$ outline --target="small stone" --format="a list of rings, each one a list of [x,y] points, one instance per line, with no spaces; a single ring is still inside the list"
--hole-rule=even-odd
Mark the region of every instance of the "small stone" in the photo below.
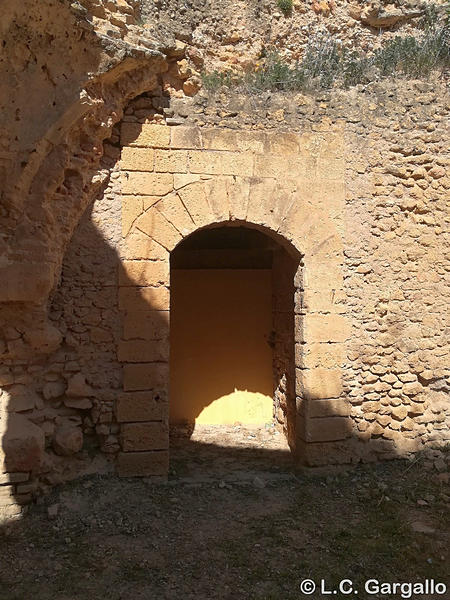
[[[83,435],[82,431],[79,427],[63,426],[56,429],[53,441],[53,448],[56,454],[64,456],[75,454],[81,450],[83,445]]]
[[[44,399],[48,400],[57,398],[63,395],[65,391],[66,387],[65,383],[61,381],[60,382],[56,381],[57,382],[49,382],[44,385],[43,390]]]
[[[88,398],[70,398],[66,397],[64,400],[64,405],[71,408],[74,408],[82,410],[86,410],[92,408],[93,405],[91,400]]]
[[[188,96],[193,96],[199,92],[202,86],[202,80],[197,76],[192,76],[183,83],[183,92]]]
[[[52,504],[54,505],[50,505],[47,509],[47,514],[49,519],[54,519],[57,517],[59,509],[59,504]]]
[[[255,488],[261,489],[265,488],[266,484],[265,483],[262,479],[257,476],[255,476],[253,480],[253,484]]]
[[[411,528],[414,532],[419,533],[429,534],[433,534],[435,533],[435,529],[419,521],[418,521],[411,523]]]
[[[77,373],[69,379],[67,391],[67,396],[78,397],[83,397],[92,395],[92,388],[86,383],[84,375],[81,373]]]
[[[437,471],[441,473],[446,471],[447,469],[447,467],[445,461],[441,458],[439,458],[434,461],[434,467]]]

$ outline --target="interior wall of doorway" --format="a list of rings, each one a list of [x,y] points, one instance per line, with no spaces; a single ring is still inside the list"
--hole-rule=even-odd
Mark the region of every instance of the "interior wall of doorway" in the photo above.
[[[172,269],[171,280],[170,390],[170,419],[172,423],[225,424],[263,425],[273,419],[273,404],[272,348],[270,344],[272,325],[272,283],[271,270],[265,269]]]

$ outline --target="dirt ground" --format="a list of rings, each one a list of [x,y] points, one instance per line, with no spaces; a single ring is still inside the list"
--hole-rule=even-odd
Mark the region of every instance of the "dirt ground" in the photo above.
[[[23,519],[0,530],[0,600],[60,600],[253,599],[276,600],[331,597],[318,589],[307,596],[300,591],[303,579],[311,579],[319,586],[322,578],[330,591],[343,579],[351,579],[358,595],[335,594],[334,598],[400,598],[400,595],[367,594],[363,584],[368,578],[386,582],[414,582],[429,579],[449,584],[449,515],[450,499],[447,476],[433,468],[432,458],[421,456],[413,462],[403,461],[358,466],[330,473],[294,473],[282,435],[269,426],[262,430],[234,429],[233,445],[228,431],[221,439],[206,430],[188,440],[179,437],[171,439],[171,474],[166,484],[144,479],[119,479],[113,475],[92,476],[61,486],[32,506]],[[433,600],[450,597],[450,593],[433,596]]]

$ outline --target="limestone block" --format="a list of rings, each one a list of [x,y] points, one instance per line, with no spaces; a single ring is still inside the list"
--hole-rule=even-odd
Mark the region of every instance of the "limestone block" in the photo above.
[[[69,456],[77,453],[82,449],[83,443],[83,434],[81,428],[67,425],[63,425],[55,430],[54,438],[52,442],[55,453],[62,456]]]
[[[223,129],[205,129],[202,131],[203,147],[208,150],[231,151],[236,152],[240,150],[239,140],[241,132]]]
[[[71,377],[68,382],[68,386],[66,392],[67,396],[81,398],[92,395],[93,391],[91,387],[87,384],[85,380],[85,376],[81,373],[77,373]]]
[[[346,306],[344,302],[346,298],[345,291],[341,288],[331,288],[320,291],[313,290],[307,287],[302,293],[301,304],[296,302],[295,307],[295,312],[303,314],[307,312],[316,312],[338,314],[342,314],[346,312]],[[325,281],[323,285],[327,285]]]
[[[283,189],[279,182],[275,179],[269,178],[251,178],[249,181],[249,196],[247,212],[247,220],[251,222],[263,225],[275,231],[277,231],[286,213],[294,199],[293,192],[288,189]]]
[[[347,417],[350,416],[351,410],[351,404],[346,399],[340,398],[338,399],[311,399],[306,402],[304,408],[306,416],[311,418],[318,417],[343,416]]]
[[[149,452],[125,452],[119,453],[118,460],[118,470],[119,476],[125,477],[142,476],[167,476],[169,465],[169,451],[151,451]]]
[[[161,198],[160,196],[142,196],[143,206],[144,211],[146,211],[153,206],[162,199]]]
[[[347,417],[335,416],[331,417],[306,418],[302,424],[303,417],[300,417],[300,431],[304,432],[304,438],[306,442],[327,442],[346,439],[351,434],[352,428],[352,421]]]
[[[172,173],[187,173],[187,152],[183,150],[155,150],[155,172]]]
[[[25,416],[17,414],[10,414],[6,416],[4,414],[0,416],[0,431],[1,447],[3,451],[2,462],[0,469],[7,472],[21,472],[38,471],[43,461],[45,444],[45,435],[41,428],[30,422]]]
[[[172,191],[173,189],[173,175],[170,173],[158,173],[131,171],[124,171],[121,175],[121,186],[123,194],[141,194],[153,196],[162,196]]]
[[[340,182],[344,180],[345,172],[345,163],[344,159],[325,155],[321,154],[317,162],[316,169],[317,177],[321,179],[326,180],[338,181]]]
[[[162,213],[166,220],[170,222],[183,236],[187,236],[195,230],[196,226],[189,213],[186,209],[178,195],[174,194],[169,196],[168,196],[158,202],[155,206],[158,211]]]
[[[168,409],[167,394],[163,391],[156,391],[152,392],[134,392],[122,393],[117,399],[115,407],[116,418],[118,422],[164,421],[168,420]]]
[[[421,393],[423,390],[423,388],[421,384],[417,382],[414,382],[410,383],[406,383],[404,384],[402,389],[403,393],[409,396],[414,396]]]
[[[251,152],[254,154],[261,154],[265,152],[267,147],[267,137],[265,132],[251,131],[246,131],[244,130],[239,132],[238,143],[239,141],[239,148],[241,152]]]
[[[79,410],[87,410],[93,407],[93,403],[90,398],[72,397],[65,397],[64,400],[64,406],[71,408],[75,408]]]
[[[316,342],[343,342],[349,337],[349,323],[347,319],[341,315],[325,314],[307,314],[301,317],[296,316],[296,330],[302,335],[302,340],[308,344]]]
[[[43,393],[45,400],[49,400],[60,397],[64,394],[66,390],[66,386],[65,382],[61,381],[52,381],[46,383],[43,387]]]
[[[120,436],[121,445],[124,452],[156,450],[164,450],[168,449],[169,443],[169,433],[167,424],[163,422],[142,422],[140,423],[126,423],[122,424]]]
[[[310,257],[324,260],[341,262],[344,248],[342,236],[337,231],[332,221],[325,217],[324,217],[323,211],[315,216],[321,220],[322,226],[314,232],[306,231],[305,235],[314,233],[314,237],[311,238],[310,244],[308,244]]]
[[[170,128],[171,132],[171,141],[170,146],[174,148],[193,149],[202,148],[201,130],[196,127],[186,127],[183,126],[179,127],[174,127]]]
[[[183,203],[195,224],[199,227],[209,225],[215,221],[211,208],[208,204],[204,185],[201,181],[197,183],[193,183],[179,190],[178,193]]]
[[[128,146],[153,147],[160,148],[169,147],[171,131],[170,127],[164,125],[131,123],[123,122],[121,126],[121,146]]]
[[[135,311],[164,310],[168,310],[170,305],[170,293],[168,288],[161,286],[157,287],[124,287],[119,289],[119,307],[123,310],[130,313]]]
[[[216,222],[228,221],[230,215],[228,195],[228,187],[230,184],[230,177],[214,177],[204,182],[204,187],[208,203],[214,216]]]
[[[129,362],[136,363],[149,362],[168,361],[169,357],[169,345],[168,340],[140,340],[134,339],[132,340],[120,340],[118,347],[118,360],[121,362]]]
[[[141,171],[150,172],[154,170],[154,161],[155,151],[151,148],[135,148],[126,146],[122,148],[120,165],[122,170],[129,171]]]
[[[223,173],[222,168],[222,162],[224,154],[222,152],[210,151],[206,150],[200,151],[193,150],[188,152],[189,160],[189,169],[191,173],[208,174],[219,175]]]
[[[313,343],[309,344],[295,344],[295,362],[298,367],[309,369],[313,369],[317,367],[330,368],[341,367],[345,360],[345,346],[340,343]]]
[[[144,363],[142,364],[126,364],[123,368],[123,381],[124,391],[157,390],[162,389],[166,389],[168,384],[168,365],[164,363]]]
[[[156,286],[160,284],[168,284],[169,280],[169,272],[170,270],[168,261],[138,260],[126,261],[122,261],[119,273],[119,285],[124,286]]]
[[[250,183],[248,178],[235,177],[227,183],[228,190],[228,194],[230,217],[231,220],[245,220],[247,215],[250,187]]]
[[[282,222],[278,231],[282,235],[305,255],[310,246],[309,241],[304,238],[305,231],[311,222],[318,217],[312,204],[300,193],[294,197],[293,201]]]
[[[301,139],[299,135],[294,133],[267,133],[267,140],[269,153],[276,155],[280,155],[285,157],[289,160],[295,160],[295,155],[300,154],[300,143]]]
[[[153,206],[138,219],[136,223],[136,227],[151,237],[170,252],[182,239],[182,236],[178,230]]]
[[[337,290],[343,288],[343,271],[341,265],[328,261],[322,261],[315,259],[312,257],[305,257],[304,282],[303,282],[305,292],[310,290],[320,292],[326,292],[330,290]]]
[[[163,340],[168,336],[169,328],[169,311],[154,311],[134,311],[125,315],[123,325],[123,335],[125,340],[132,339],[155,340]]]
[[[39,395],[31,388],[22,384],[16,384],[9,387],[4,393],[2,400],[2,410],[9,412],[23,412],[37,408],[42,401]]]
[[[326,399],[331,398],[338,398],[341,394],[343,390],[342,385],[342,375],[340,370],[336,369],[326,369],[318,366],[318,368],[301,370],[297,368],[297,389],[301,391],[301,395],[306,398],[315,399],[322,398]]]
[[[133,224],[138,217],[142,214],[143,210],[143,196],[130,196],[122,195],[122,236],[125,237],[127,236]]]
[[[314,205],[325,211],[331,218],[343,218],[343,212],[345,204],[345,197],[346,191],[344,178],[342,175],[342,179],[336,180],[321,179],[313,180],[309,178],[302,178],[298,180],[299,189],[311,199]]]
[[[62,344],[63,337],[60,331],[54,326],[49,323],[44,322],[37,327],[31,327],[25,332],[24,339],[32,348],[38,352],[49,354],[55,351]]]
[[[253,175],[254,163],[253,155],[249,153],[227,153],[221,153],[221,160],[222,174],[225,175],[245,177],[250,177]]]
[[[261,154],[255,155],[254,169],[253,173],[255,177],[267,177],[283,179],[284,177],[295,178],[300,176],[304,173],[309,173],[311,177],[311,168],[308,169],[303,158],[290,156],[288,157],[276,154],[265,153]]]
[[[186,186],[192,183],[200,181],[203,178],[198,174],[193,174],[189,173],[183,174],[179,174],[175,173],[174,176],[174,189],[177,190]]]
[[[135,259],[162,260],[169,260],[169,254],[167,250],[157,242],[143,232],[136,228],[134,228],[132,232],[128,234],[127,238],[123,243],[121,250],[121,257],[124,259],[134,260]]]

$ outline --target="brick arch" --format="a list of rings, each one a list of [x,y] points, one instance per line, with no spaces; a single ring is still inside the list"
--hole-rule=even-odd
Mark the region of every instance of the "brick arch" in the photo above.
[[[148,344],[168,347],[170,292],[170,253],[184,239],[200,229],[228,223],[258,228],[279,240],[281,244],[302,257],[301,267],[296,275],[295,315],[296,417],[296,450],[299,462],[314,463],[317,456],[334,452],[335,444],[349,436],[348,405],[344,398],[340,366],[344,360],[344,342],[348,335],[347,326],[343,311],[342,243],[336,222],[297,177],[291,179],[271,173],[269,177],[242,172],[240,161],[233,164],[239,175],[213,174],[205,160],[205,173],[154,173],[150,159],[158,160],[157,155],[147,154],[149,172],[132,170],[126,157],[122,168],[129,169],[124,179],[124,260],[121,270],[120,300],[125,326],[119,357],[124,364],[124,391],[118,401],[117,417],[122,426],[122,452],[119,458],[119,471],[124,474],[165,474],[168,462],[168,348],[164,356],[155,349],[153,354],[145,349],[146,362],[140,362],[132,345],[138,342],[143,349]],[[132,324],[142,309],[146,314],[152,339],[141,339],[139,323]],[[170,128],[153,126],[152,130],[168,136],[156,145],[170,144]],[[173,162],[181,161],[183,155],[167,151],[159,156]],[[196,129],[182,134],[194,140],[198,139]],[[176,167],[185,170],[178,162]]]

